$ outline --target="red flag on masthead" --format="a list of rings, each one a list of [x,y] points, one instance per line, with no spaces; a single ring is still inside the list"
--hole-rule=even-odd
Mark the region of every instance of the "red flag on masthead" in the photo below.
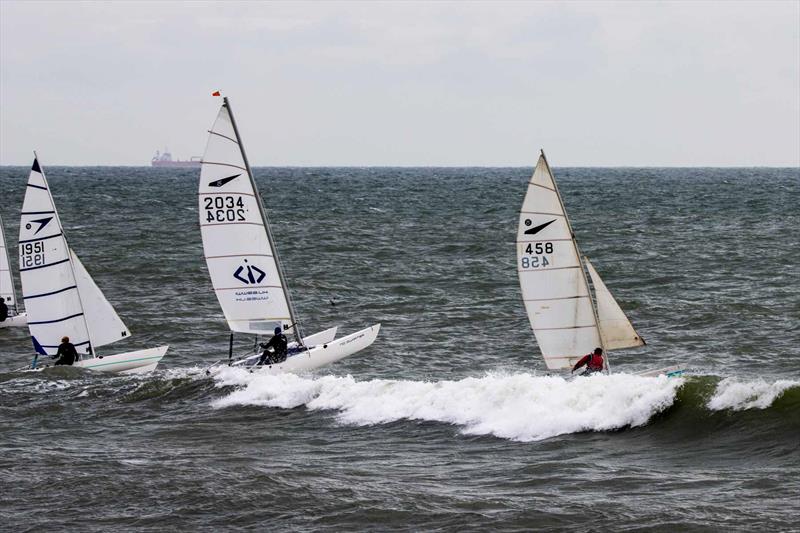
[[[221,96],[220,91],[216,90],[218,91],[213,92],[212,95],[213,96]]]

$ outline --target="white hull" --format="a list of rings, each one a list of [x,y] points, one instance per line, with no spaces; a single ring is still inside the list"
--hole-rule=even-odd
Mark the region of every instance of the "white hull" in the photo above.
[[[162,346],[160,347],[113,355],[105,356],[101,356],[76,362],[73,366],[79,367],[95,371],[131,374],[136,374],[149,372],[154,370],[167,351],[169,346]]]
[[[0,323],[0,328],[17,327],[22,327],[27,326],[27,313],[22,313],[18,315],[10,316],[4,321]]]
[[[315,369],[332,363],[354,354],[370,346],[376,338],[380,329],[380,323],[327,343],[319,344],[308,350],[289,357],[283,362],[271,365],[255,366],[260,356],[258,354],[232,363],[234,367],[250,368],[261,373],[276,374],[301,372]],[[330,330],[309,337],[315,337]]]
[[[315,346],[332,342],[335,338],[338,329],[337,325],[333,327],[303,338],[304,345],[309,346]],[[296,347],[298,343],[294,342],[289,343],[289,347]]]

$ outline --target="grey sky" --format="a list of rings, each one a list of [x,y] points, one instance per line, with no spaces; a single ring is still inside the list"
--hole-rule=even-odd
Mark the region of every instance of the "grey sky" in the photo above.
[[[0,164],[30,164],[32,149],[38,149],[44,164],[145,165],[156,150],[168,146],[178,158],[201,155],[220,100],[209,95],[218,88],[230,98],[253,165],[533,165],[542,146],[554,165],[800,166],[800,1],[761,2],[367,3],[23,2],[0,0]]]

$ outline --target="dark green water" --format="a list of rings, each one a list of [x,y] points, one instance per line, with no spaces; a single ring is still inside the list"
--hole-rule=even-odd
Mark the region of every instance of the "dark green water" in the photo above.
[[[13,372],[29,361],[32,351],[26,330],[0,329],[0,529],[19,530],[445,530],[798,530],[800,486],[800,219],[800,169],[556,169],[556,177],[581,245],[649,345],[612,355],[611,364],[620,374],[568,382],[546,373],[523,310],[515,268],[514,232],[530,169],[364,168],[256,168],[298,312],[308,333],[338,324],[343,334],[380,321],[383,329],[372,348],[312,375],[267,377],[231,370],[211,379],[202,372],[205,364],[227,355],[227,332],[202,259],[194,171],[139,168],[45,168],[70,243],[133,333],[132,338],[100,351],[113,353],[165,344],[172,346],[157,373],[145,377],[103,376],[67,368],[34,374]],[[0,168],[0,209],[13,250],[28,168]],[[675,363],[692,367],[691,377],[678,380],[637,378],[627,372]]]

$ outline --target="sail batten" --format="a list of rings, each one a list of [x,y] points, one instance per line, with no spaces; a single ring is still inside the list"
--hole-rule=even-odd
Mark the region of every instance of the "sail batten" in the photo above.
[[[202,162],[198,197],[200,222],[205,257],[213,288],[231,331],[258,334],[271,333],[276,325],[291,331],[296,322],[289,295],[266,217],[227,99],[225,99],[210,132]]]

